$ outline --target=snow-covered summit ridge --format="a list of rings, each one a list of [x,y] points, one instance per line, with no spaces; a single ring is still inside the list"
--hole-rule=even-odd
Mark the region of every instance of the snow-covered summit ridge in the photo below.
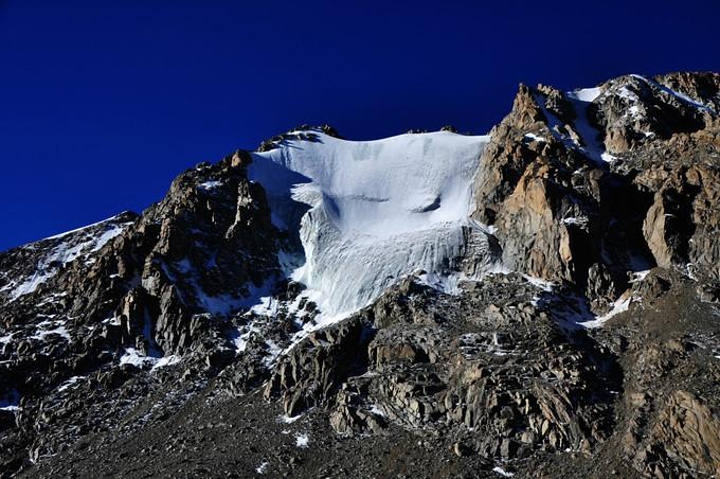
[[[473,206],[472,183],[482,153],[489,140],[488,136],[464,136],[448,132],[402,135],[375,141],[346,141],[318,132],[310,140],[288,139],[271,151],[255,153],[248,171],[249,178],[262,184],[267,193],[275,224],[282,229],[299,231],[304,257],[287,273],[313,291],[323,313],[332,316],[343,315],[363,307],[394,283],[420,269],[437,274],[448,274],[458,267],[457,260],[464,255],[469,245],[486,245],[484,230],[469,219]]]
[[[606,81],[596,87],[576,89],[572,91],[566,92],[569,98],[584,103],[595,103],[608,96],[617,96],[625,99],[628,104],[627,113],[631,116],[637,118],[643,105],[639,95],[641,89],[646,88],[659,98],[667,101],[673,99],[698,110],[716,114],[717,110],[700,98],[695,98],[688,94],[661,83],[662,80],[637,74],[631,74]]]
[[[133,222],[137,215],[131,212],[123,213],[90,225],[55,235],[18,248],[35,257],[32,270],[18,270],[13,275],[11,270],[0,273],[0,298],[4,296],[12,301],[34,292],[39,286],[58,274],[61,269],[76,260],[82,260],[88,265],[93,264],[95,260],[94,255],[99,251],[109,242],[124,231]]]

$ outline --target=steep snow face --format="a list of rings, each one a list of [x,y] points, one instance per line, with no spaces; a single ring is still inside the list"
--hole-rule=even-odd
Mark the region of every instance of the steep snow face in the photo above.
[[[376,141],[352,142],[317,133],[316,140],[285,140],[277,149],[255,154],[249,169],[250,180],[261,182],[267,192],[274,222],[279,228],[298,232],[305,255],[299,262],[286,261],[292,278],[306,285],[324,314],[337,317],[359,309],[378,297],[385,289],[404,277],[419,270],[446,276],[458,268],[458,260],[472,247],[491,260],[484,229],[468,219],[472,206],[472,182],[483,150],[489,139],[485,136],[464,136],[446,132],[409,134]]]

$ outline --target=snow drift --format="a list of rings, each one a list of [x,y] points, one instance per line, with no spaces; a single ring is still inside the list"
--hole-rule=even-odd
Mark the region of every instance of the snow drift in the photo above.
[[[262,184],[266,190],[275,226],[296,234],[303,251],[292,261],[287,261],[288,275],[307,286],[324,315],[338,317],[354,311],[368,304],[395,282],[419,270],[427,272],[427,276],[447,286],[451,279],[460,275],[460,261],[472,247],[489,262],[488,244],[484,228],[469,219],[473,206],[472,184],[482,151],[489,140],[488,136],[464,136],[447,132],[402,135],[382,140],[361,142],[347,141],[316,132],[311,139],[285,139],[272,151],[253,154],[253,161],[249,168],[249,178]]]

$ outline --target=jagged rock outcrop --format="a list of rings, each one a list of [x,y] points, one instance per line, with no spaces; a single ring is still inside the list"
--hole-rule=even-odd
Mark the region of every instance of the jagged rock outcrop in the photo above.
[[[282,277],[276,257],[281,240],[271,222],[263,188],[246,180],[245,169],[251,157],[241,150],[213,166],[203,163],[176,178],[165,198],[139,216],[130,212],[92,226],[0,255],[4,268],[3,301],[0,315],[5,335],[1,344],[2,392],[11,391],[10,408],[19,407],[18,424],[37,432],[14,437],[19,446],[31,443],[33,461],[53,453],[68,438],[65,434],[83,434],[84,429],[67,431],[39,425],[53,406],[44,400],[48,394],[98,374],[111,375],[98,387],[110,387],[132,376],[131,370],[172,363],[178,355],[194,356],[199,364],[216,368],[232,359],[236,352],[227,332],[234,328],[228,317],[246,302],[255,300],[258,289],[272,287],[272,280]],[[80,414],[80,404],[67,406],[61,417]],[[42,264],[42,268],[33,272],[33,264]],[[37,316],[47,318],[44,322],[33,321]],[[112,368],[119,360],[121,371]]]
[[[295,349],[276,368],[267,390],[281,396],[288,416],[302,411],[297,405],[329,407],[332,427],[344,434],[371,432],[380,433],[390,424],[413,428],[436,429],[461,441],[464,449],[489,458],[512,459],[527,457],[539,448],[553,451],[568,448],[589,452],[591,445],[608,436],[612,410],[599,399],[612,389],[612,360],[607,352],[597,351],[582,335],[563,331],[543,311],[531,304],[536,288],[520,279],[492,277],[456,299],[410,281],[388,293],[374,307],[328,331],[327,335],[309,337]],[[373,323],[376,332],[369,342],[358,340],[362,318]],[[346,345],[352,331],[356,337]]]
[[[720,471],[720,419],[717,412],[713,413],[706,405],[693,394],[683,391],[676,391],[671,397],[667,398],[666,403],[650,433],[649,444],[640,459],[644,458],[656,463],[653,469],[662,471],[666,475],[674,474],[673,465],[677,464],[681,466],[679,473],[684,469],[698,472],[709,475],[718,475]]]
[[[717,184],[719,176],[717,162],[720,139],[720,130],[716,130],[709,139],[690,138],[674,140],[666,147],[667,157],[676,158],[676,162],[643,162],[643,169],[634,180],[640,187],[655,191],[652,204],[644,222],[644,234],[658,264],[665,267],[691,264],[696,274],[718,279],[717,259],[720,258],[716,239],[719,229],[716,205],[720,194]],[[649,154],[655,155],[660,152],[654,148]]]
[[[342,378],[356,374],[358,369],[362,365],[363,347],[366,340],[365,327],[359,317],[349,321],[345,321],[337,326],[324,329],[311,334],[280,360],[267,384],[265,392],[267,397],[281,394],[284,410],[288,416],[293,416],[307,408],[327,403],[334,395]]]
[[[649,79],[638,76],[621,77],[580,93],[563,93],[550,87],[521,87],[510,114],[493,130],[491,143],[486,150],[476,180],[477,219],[494,226],[503,251],[503,262],[542,279],[568,281],[586,289],[600,312],[627,287],[627,272],[657,264],[664,267],[690,265],[716,278],[717,208],[712,207],[717,197],[718,113],[716,109],[718,74],[679,74]],[[597,288],[598,271],[604,271],[605,293]]]

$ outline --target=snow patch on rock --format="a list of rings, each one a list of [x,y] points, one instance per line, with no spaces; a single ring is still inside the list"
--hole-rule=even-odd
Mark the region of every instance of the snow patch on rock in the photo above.
[[[300,434],[295,436],[296,442],[296,447],[301,448],[307,448],[309,445],[309,438],[308,434],[304,433],[305,434]]]
[[[596,87],[592,88],[588,88],[575,90],[568,93],[569,97],[582,102],[590,103],[594,101],[603,93],[601,87]]]
[[[613,305],[613,308],[606,314],[597,318],[595,320],[578,323],[582,326],[588,329],[592,329],[601,327],[609,320],[621,313],[628,311],[632,298],[630,294],[621,296]]]
[[[493,472],[494,472],[504,477],[513,477],[514,475],[515,474],[507,471],[503,468],[499,466],[497,466],[493,468]]]

